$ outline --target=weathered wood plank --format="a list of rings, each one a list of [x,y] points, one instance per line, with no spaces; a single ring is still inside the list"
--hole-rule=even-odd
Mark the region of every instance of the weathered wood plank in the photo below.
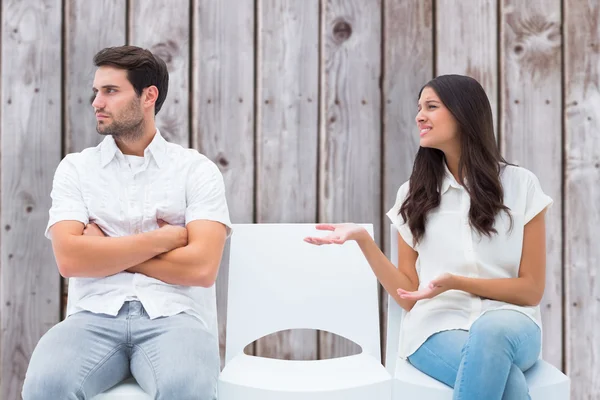
[[[168,141],[180,144],[185,147],[189,147],[190,126],[189,122],[190,54],[189,44],[190,36],[190,0],[130,0],[129,44],[148,49],[166,62],[169,73],[169,83],[168,94],[162,108],[156,116],[156,124],[161,133]]]
[[[254,34],[254,0],[194,0],[193,81],[193,130],[192,141],[194,146],[218,164],[224,176],[231,219],[234,223],[254,222]],[[222,263],[217,285],[217,301],[222,363],[224,358],[227,286],[226,280],[228,265]]]
[[[433,0],[387,0],[385,4],[384,15],[384,70],[383,91],[384,95],[383,114],[384,199],[383,214],[394,205],[398,189],[402,183],[409,179],[415,155],[419,147],[419,137],[415,122],[417,98],[420,88],[433,77]],[[385,349],[385,334],[387,327],[387,293],[382,289],[381,307],[382,333],[382,349]],[[382,247],[389,258],[389,220],[384,214],[382,219],[383,233]]]
[[[545,295],[541,305],[544,329],[543,358],[562,370],[562,325],[563,321],[562,304],[562,144],[561,32],[561,0],[531,0],[527,2],[516,0],[503,0],[501,20],[501,31],[502,117],[501,147],[508,161],[529,169],[537,175],[545,192],[554,199],[554,204],[547,216],[547,271]]]
[[[257,102],[259,119],[257,125],[257,223],[289,223],[315,222],[317,211],[318,102],[319,85],[319,0],[298,2],[294,0],[258,0],[258,25]],[[256,355],[288,359],[317,359],[317,330],[292,330],[271,335],[256,342]]]
[[[86,2],[79,0],[68,0],[65,4],[66,9],[65,30],[65,116],[66,120],[65,133],[66,153],[78,152],[88,147],[96,145],[104,138],[96,132],[96,122],[94,113],[90,103],[92,93],[91,89],[96,68],[93,63],[93,57],[100,50],[106,47],[117,46],[125,44],[126,38],[125,28],[126,0],[99,0],[91,2]]]
[[[92,93],[91,89],[96,68],[93,63],[93,57],[100,50],[106,47],[123,45],[126,40],[125,24],[126,6],[126,0],[100,0],[92,2],[84,2],[80,0],[68,0],[65,4],[65,45],[64,104],[65,124],[64,153],[77,152],[96,145],[104,138],[95,131],[96,122],[94,113],[90,103]],[[68,280],[65,279],[63,285],[62,317],[66,314],[66,308],[68,288]],[[98,18],[99,14],[107,18]]]
[[[322,86],[321,103],[321,125],[319,199],[319,219],[325,222],[340,222],[351,221],[360,223],[373,222],[377,240],[381,216],[381,96],[379,85],[381,70],[381,0],[328,0],[322,2],[323,29],[321,71]],[[358,347],[350,342],[338,339],[328,332],[322,332],[319,337],[321,358],[337,357],[357,352]]]
[[[495,127],[498,128],[498,88],[497,23],[498,19],[497,10],[498,0],[488,0],[484,1],[476,0],[436,0],[436,68],[435,75],[452,74],[459,74],[471,76],[479,81],[485,90],[491,104]]]
[[[600,189],[598,185],[600,177],[600,6],[597,2],[564,0],[565,68],[565,156],[565,204],[566,300],[565,304],[566,320],[566,370],[572,381],[572,399],[596,399],[600,390],[600,335],[598,322],[600,318],[600,278],[597,273],[600,262],[600,247],[597,243],[600,221]]]
[[[29,359],[39,338],[60,319],[60,280],[49,242],[43,235],[47,221],[53,173],[61,158],[61,33],[62,9],[60,1],[40,0],[3,0],[2,5],[2,26],[1,123],[1,198],[0,219],[2,228],[1,265],[1,345],[0,374],[2,378],[1,397],[6,400],[19,398]]]

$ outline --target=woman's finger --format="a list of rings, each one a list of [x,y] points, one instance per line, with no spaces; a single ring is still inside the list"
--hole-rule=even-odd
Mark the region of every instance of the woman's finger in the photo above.
[[[318,224],[314,227],[318,230],[324,230],[333,231],[336,229],[335,225],[331,224]]]

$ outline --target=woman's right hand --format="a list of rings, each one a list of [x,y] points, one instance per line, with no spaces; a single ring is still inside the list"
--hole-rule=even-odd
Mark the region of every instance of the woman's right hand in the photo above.
[[[357,241],[370,234],[364,228],[354,223],[344,223],[342,224],[319,224],[315,226],[317,230],[328,231],[332,232],[323,237],[310,236],[304,239],[305,242],[316,245],[333,244],[342,244],[349,240],[353,240]]]

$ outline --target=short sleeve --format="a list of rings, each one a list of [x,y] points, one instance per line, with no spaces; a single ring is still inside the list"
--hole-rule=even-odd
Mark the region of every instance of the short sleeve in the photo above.
[[[552,199],[544,193],[538,179],[531,171],[528,175],[527,184],[527,197],[524,216],[525,218],[524,223],[526,224],[543,210],[550,207],[553,203]]]
[[[394,205],[386,214],[391,221],[393,223],[403,239],[411,248],[415,249],[413,242],[413,236],[410,230],[408,225],[399,214],[400,209],[408,194],[409,188],[409,182],[405,182],[399,189],[397,193],[396,200]]]
[[[186,197],[187,207],[186,205],[185,219],[186,225],[192,221],[197,220],[209,220],[222,223],[227,229],[227,236],[231,235],[231,223],[225,195],[225,188],[223,178],[216,164],[205,158],[192,164],[187,180]]]
[[[49,220],[45,232],[45,236],[50,239],[50,228],[58,222],[69,220],[79,221],[86,225],[89,223],[89,214],[82,195],[78,172],[73,164],[71,156],[67,156],[59,164],[55,172],[51,194],[52,204],[49,213]]]

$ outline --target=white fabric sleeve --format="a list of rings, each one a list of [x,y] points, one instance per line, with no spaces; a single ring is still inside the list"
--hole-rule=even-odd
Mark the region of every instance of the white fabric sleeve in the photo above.
[[[415,249],[413,242],[413,236],[410,230],[408,225],[399,214],[400,209],[409,192],[409,182],[405,182],[399,189],[397,193],[396,200],[394,205],[386,214],[391,221],[393,223],[403,239],[411,248]]]
[[[543,210],[550,207],[553,203],[552,199],[544,193],[538,179],[531,171],[528,175],[527,190],[527,197],[524,216],[524,223],[526,224]]]
[[[226,226],[227,230],[227,237],[231,234],[232,225],[230,220],[228,208],[225,195],[225,187],[222,175],[217,166],[210,160],[204,158],[196,162],[190,168],[187,180],[186,195],[186,204],[185,221],[186,225],[190,222],[196,220],[209,220],[219,222]]]
[[[72,220],[81,222],[86,226],[89,222],[89,216],[87,208],[83,199],[78,173],[72,161],[70,156],[66,156],[59,164],[55,172],[51,194],[52,204],[49,213],[49,220],[45,232],[45,236],[50,239],[50,228],[59,221]]]

